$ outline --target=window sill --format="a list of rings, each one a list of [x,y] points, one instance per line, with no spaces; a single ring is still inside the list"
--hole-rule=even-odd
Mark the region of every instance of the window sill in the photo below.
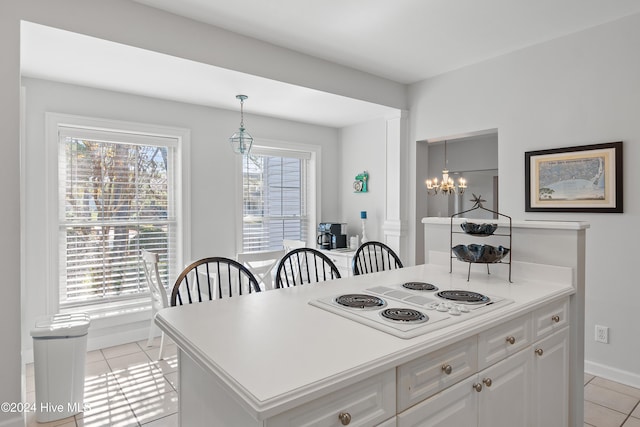
[[[120,301],[112,303],[93,306],[77,307],[62,309],[60,313],[85,313],[89,315],[93,327],[101,328],[132,323],[138,321],[149,320],[150,316],[151,306],[149,298],[146,297],[129,301]]]

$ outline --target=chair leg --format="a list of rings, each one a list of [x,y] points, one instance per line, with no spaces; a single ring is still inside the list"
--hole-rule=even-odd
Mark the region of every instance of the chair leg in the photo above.
[[[164,345],[165,333],[163,332],[161,332],[160,346],[159,347],[158,360],[162,360],[163,358],[163,349]]]
[[[149,327],[149,333],[148,340],[146,346],[147,347],[151,347],[154,336],[155,326],[153,316]]]

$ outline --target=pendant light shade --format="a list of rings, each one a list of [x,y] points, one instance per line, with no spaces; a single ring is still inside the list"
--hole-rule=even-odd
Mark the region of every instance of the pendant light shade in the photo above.
[[[240,100],[240,105],[241,117],[240,126],[237,132],[234,133],[229,139],[229,141],[233,150],[236,154],[244,155],[249,153],[251,149],[253,141],[253,137],[245,130],[243,120],[243,105],[244,101],[249,97],[245,95],[237,95],[236,98]]]

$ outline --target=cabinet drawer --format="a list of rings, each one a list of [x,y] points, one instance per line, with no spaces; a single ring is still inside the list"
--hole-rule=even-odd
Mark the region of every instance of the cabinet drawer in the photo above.
[[[397,368],[398,386],[397,392],[398,412],[402,411],[411,406],[465,378],[477,372],[477,355],[478,347],[477,340],[475,336],[454,344],[402,365]]]
[[[531,315],[528,314],[493,328],[478,335],[478,370],[483,369],[526,347],[532,343],[532,327]]]
[[[559,301],[550,304],[535,311],[533,316],[534,328],[534,340],[537,340],[554,332],[559,330],[568,325],[569,307],[569,302],[568,297]]]
[[[395,380],[395,370],[393,369],[377,375],[313,401],[266,420],[265,427],[288,426],[304,427],[302,426],[327,427],[332,426],[339,427],[343,425],[339,417],[342,413],[350,418],[349,426],[374,426],[395,416],[396,411]]]

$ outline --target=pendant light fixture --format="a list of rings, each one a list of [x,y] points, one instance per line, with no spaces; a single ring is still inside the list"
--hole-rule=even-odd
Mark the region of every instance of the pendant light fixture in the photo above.
[[[237,132],[232,135],[229,139],[231,145],[234,152],[241,155],[249,154],[253,141],[253,137],[245,130],[243,120],[243,103],[249,97],[245,95],[237,95],[236,98],[240,100],[240,105],[241,117],[240,126]]]
[[[438,184],[438,178],[431,179],[427,179],[425,183],[429,194],[438,194],[439,192],[444,195],[450,195],[458,193],[462,196],[467,187],[466,181],[463,177],[459,178],[457,188],[451,176],[449,178],[449,172],[447,168],[447,142],[445,139],[444,150],[445,164],[442,173],[442,181]]]

